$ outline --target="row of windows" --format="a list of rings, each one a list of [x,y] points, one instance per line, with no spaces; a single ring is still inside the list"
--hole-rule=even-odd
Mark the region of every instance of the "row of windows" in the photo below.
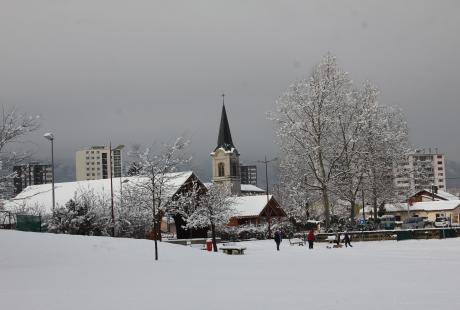
[[[91,160],[89,159],[94,160],[96,158],[98,160],[100,160],[100,156],[95,156],[97,157],[91,156],[92,157],[86,156],[86,160]]]
[[[91,168],[87,167],[86,170],[89,171],[90,169]],[[93,166],[91,169],[92,170],[94,171],[95,169]],[[98,172],[100,169],[100,167],[97,167]]]

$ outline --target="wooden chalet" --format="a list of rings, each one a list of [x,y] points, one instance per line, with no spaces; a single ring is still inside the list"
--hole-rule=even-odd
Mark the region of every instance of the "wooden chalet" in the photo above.
[[[272,195],[268,195],[268,203],[266,195],[256,195],[252,196],[243,196],[235,197],[233,207],[235,211],[235,215],[230,220],[228,226],[250,225],[257,225],[266,223],[272,220],[285,218],[286,214]]]

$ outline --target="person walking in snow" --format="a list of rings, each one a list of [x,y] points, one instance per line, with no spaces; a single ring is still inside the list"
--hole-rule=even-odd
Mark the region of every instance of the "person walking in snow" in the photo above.
[[[310,230],[310,231],[307,236],[307,240],[309,245],[309,249],[313,249],[313,248],[315,237],[313,230]]]
[[[278,229],[274,234],[274,240],[276,244],[277,248],[277,251],[279,251],[280,244],[282,240],[282,236],[280,231]]]
[[[351,243],[350,242],[350,237],[347,231],[346,233],[345,231],[344,235],[344,239],[345,247],[349,247],[348,246],[352,247]]]

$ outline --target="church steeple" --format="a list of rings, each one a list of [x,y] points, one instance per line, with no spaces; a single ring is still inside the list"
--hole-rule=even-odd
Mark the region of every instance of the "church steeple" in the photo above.
[[[239,159],[239,154],[234,145],[231,137],[230,128],[225,107],[224,98],[225,95],[222,95],[223,101],[221,117],[217,146],[214,151],[210,154],[212,158],[212,179],[214,183],[229,184],[231,188],[232,193],[239,196],[241,192],[241,183]]]
[[[215,150],[222,148],[227,151],[229,151],[233,148],[235,148],[234,144],[233,143],[229,124],[225,107],[224,99],[225,95],[223,93],[222,95],[223,101],[219,131],[218,137],[217,146]]]

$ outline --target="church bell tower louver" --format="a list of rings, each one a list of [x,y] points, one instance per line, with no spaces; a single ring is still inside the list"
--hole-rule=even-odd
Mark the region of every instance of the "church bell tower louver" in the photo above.
[[[241,181],[239,159],[240,155],[233,143],[226,111],[224,99],[225,95],[222,95],[223,100],[220,125],[218,137],[217,146],[211,154],[212,160],[212,180],[214,183],[231,184],[231,189],[233,194],[237,195],[241,195]]]

